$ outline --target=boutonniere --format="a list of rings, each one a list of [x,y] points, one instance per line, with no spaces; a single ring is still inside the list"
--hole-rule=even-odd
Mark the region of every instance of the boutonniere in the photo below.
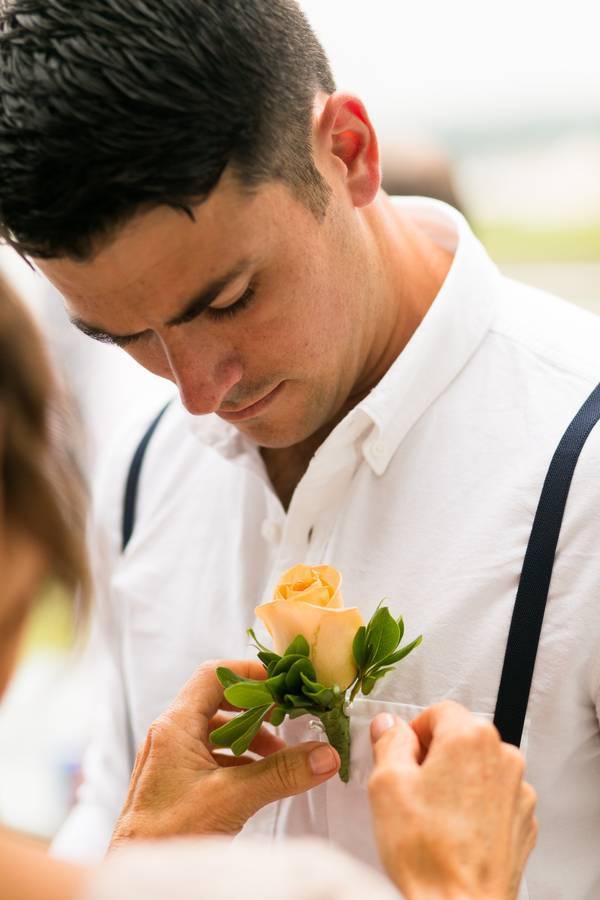
[[[211,733],[210,738],[215,746],[231,748],[235,755],[243,755],[265,720],[278,727],[288,715],[292,719],[308,714],[320,720],[330,742],[338,751],[341,761],[339,776],[346,783],[349,778],[350,754],[350,728],[347,709],[358,694],[369,695],[378,681],[387,674],[423,640],[421,635],[401,648],[405,628],[401,617],[395,619],[387,607],[380,605],[366,625],[357,607],[344,608],[340,589],[341,575],[334,567],[297,565],[284,573],[274,593],[273,600],[257,607],[255,611],[273,638],[274,650],[259,643],[252,629],[248,631],[266,671],[265,680],[246,679],[223,667],[216,670],[228,703],[245,711]]]

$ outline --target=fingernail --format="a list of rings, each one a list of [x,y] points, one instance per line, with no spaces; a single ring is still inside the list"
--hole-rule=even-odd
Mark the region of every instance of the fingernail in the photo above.
[[[313,774],[318,775],[327,773],[335,769],[337,762],[334,754],[330,746],[325,744],[314,749],[309,755],[309,765]]]
[[[389,713],[381,713],[375,717],[371,725],[371,735],[373,742],[378,741],[385,731],[386,731],[393,727],[395,723],[394,717]]]

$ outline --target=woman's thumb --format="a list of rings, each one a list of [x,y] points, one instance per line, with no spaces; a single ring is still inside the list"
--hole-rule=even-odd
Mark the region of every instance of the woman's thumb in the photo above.
[[[411,727],[397,716],[393,716],[389,713],[382,713],[375,717],[371,724],[371,738],[375,767],[383,764],[404,765],[412,768],[419,763],[421,754],[419,741]]]
[[[312,742],[289,747],[272,754],[257,762],[237,769],[237,775],[243,777],[247,782],[245,789],[256,811],[271,802],[304,792],[324,782],[338,771],[340,764],[339,754],[330,744],[323,742]]]

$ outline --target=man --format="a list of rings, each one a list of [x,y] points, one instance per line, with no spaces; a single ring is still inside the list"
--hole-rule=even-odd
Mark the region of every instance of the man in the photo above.
[[[379,852],[394,884],[409,898],[426,892],[444,897],[457,892],[506,900],[513,898],[536,833],[534,790],[523,779],[523,758],[516,748],[501,742],[496,731],[456,704],[446,703],[430,708],[411,727],[384,714],[373,719],[371,732],[375,760],[369,787]],[[0,700],[8,684],[27,616],[42,583],[51,574],[66,586],[82,585],[79,612],[84,610],[88,577],[82,497],[77,474],[66,468],[60,430],[47,428],[48,414],[57,403],[54,379],[38,334],[18,302],[0,280],[0,571]],[[136,760],[127,796],[112,839],[113,849],[137,837],[154,838],[179,834],[231,836],[237,834],[250,816],[265,805],[307,790],[336,775],[341,760],[329,743],[316,740],[288,747],[265,725],[250,744],[254,756],[233,757],[216,752],[209,739],[210,730],[220,723],[229,708],[215,670],[220,663],[242,675],[264,679],[266,671],[258,660],[204,662],[180,691],[170,706],[151,725]],[[268,841],[234,850],[237,885],[231,878],[232,847],[202,840],[179,847],[171,841],[119,855],[118,862],[94,876],[90,869],[50,859],[0,828],[0,881],[3,897],[12,900],[75,900],[91,878],[95,897],[118,897],[236,897],[242,885],[246,896],[265,895],[264,864],[273,880],[275,865],[282,866],[299,899],[323,895],[325,879],[336,896],[390,896],[392,889],[378,874],[313,841],[308,847],[284,842],[276,855]],[[456,810],[461,810],[462,828],[456,828]],[[310,879],[306,872],[306,853],[311,855]]]
[[[258,0],[251,5],[203,0],[120,0],[11,2],[2,19],[0,149],[3,233],[61,290],[75,325],[97,339],[117,343],[147,368],[175,382],[182,402],[168,408],[149,444],[140,480],[135,530],[121,553],[121,513],[125,478],[141,432],[136,428],[120,443],[99,485],[99,588],[104,598],[105,671],[96,738],[89,754],[80,802],[58,845],[72,856],[103,852],[126,791],[135,745],[201,659],[247,654],[245,632],[282,571],[296,563],[331,563],[343,572],[345,600],[369,617],[383,596],[426,641],[352,711],[352,780],[346,787],[337,778],[304,795],[269,806],[249,823],[250,831],[327,836],[359,858],[376,862],[365,789],[370,770],[369,723],[379,711],[412,718],[425,706],[449,696],[490,720],[493,716],[514,599],[542,483],[559,438],[596,383],[600,328],[594,317],[501,277],[458,213],[433,201],[392,201],[381,192],[377,140],[361,101],[336,91],[324,54],[292,0]],[[596,506],[592,486],[598,454],[595,432],[586,444],[572,483],[556,558],[523,739],[529,778],[539,795],[540,839],[526,877],[530,898],[594,896],[600,887],[598,782],[600,767]],[[289,743],[313,734],[303,718],[282,726]]]

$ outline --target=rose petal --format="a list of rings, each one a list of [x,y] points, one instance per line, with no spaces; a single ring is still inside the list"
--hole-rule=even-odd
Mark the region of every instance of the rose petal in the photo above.
[[[328,687],[337,683],[342,690],[346,689],[356,677],[357,669],[352,652],[352,645],[357,631],[364,623],[358,607],[352,607],[345,609],[324,609],[315,644],[311,652],[311,658],[319,681]]]
[[[343,691],[356,677],[356,667],[352,654],[352,645],[357,629],[364,624],[360,612],[356,607],[345,609],[330,609],[303,603],[294,603],[283,599],[257,606],[255,613],[264,624],[273,638],[275,651],[281,655],[297,634],[302,634],[309,643],[311,658],[319,681],[327,687],[337,683]]]
[[[341,575],[335,568],[328,566],[318,566],[296,565],[285,572],[280,579],[273,596],[273,600],[284,600],[307,603],[330,608],[341,608],[343,604],[341,593],[339,589],[341,584]]]
[[[256,607],[255,614],[263,622],[273,639],[275,652],[282,654],[296,636],[301,633],[307,640],[311,648],[315,641],[323,611],[322,607],[301,603],[295,603],[285,600],[275,600]]]

